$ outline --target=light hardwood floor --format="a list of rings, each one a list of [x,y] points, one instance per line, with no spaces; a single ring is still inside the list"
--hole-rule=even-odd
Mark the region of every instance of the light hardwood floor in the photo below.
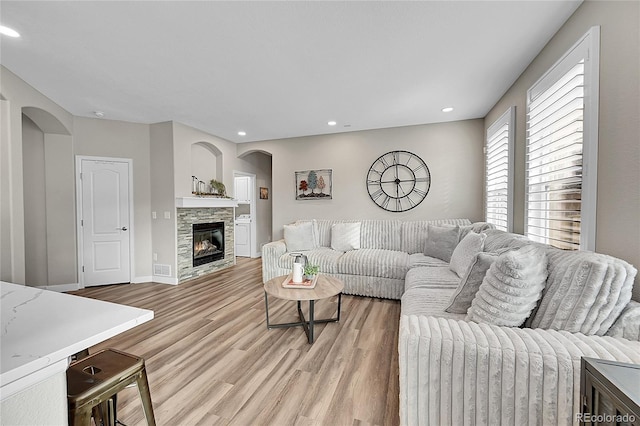
[[[72,294],[154,310],[155,316],[153,320],[90,349],[92,353],[102,348],[112,347],[145,357],[157,425],[398,425],[398,363],[397,348],[400,302],[353,296],[343,296],[341,322],[317,325],[315,344],[309,345],[301,327],[266,330],[260,259],[238,259],[238,264],[218,273],[175,286],[149,283],[86,288]],[[118,419],[128,426],[146,424],[137,391],[134,386],[118,394]],[[269,298],[271,322],[297,321],[296,303]],[[337,297],[316,302],[316,318],[333,318],[337,305]],[[303,303],[303,310],[307,315],[308,303]]]

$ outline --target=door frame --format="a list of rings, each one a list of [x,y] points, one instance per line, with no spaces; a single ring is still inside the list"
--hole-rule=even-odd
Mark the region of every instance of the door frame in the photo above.
[[[133,186],[133,160],[129,158],[88,156],[76,155],[75,170],[76,202],[76,224],[77,246],[77,272],[78,276],[79,288],[85,288],[83,267],[84,259],[83,260],[84,246],[83,235],[81,223],[83,199],[82,196],[82,182],[80,177],[82,164],[82,160],[126,163],[128,166],[128,171],[129,177],[128,181],[129,191],[129,229],[130,233],[129,242],[129,281],[133,283],[134,271],[134,234],[134,229]]]
[[[250,225],[250,235],[251,239],[250,250],[250,258],[256,258],[261,256],[256,249],[257,245],[257,229],[256,204],[257,188],[256,183],[257,179],[256,174],[252,173],[233,170],[234,185],[235,183],[235,177],[250,177],[250,186],[252,191],[250,203],[250,210],[252,219]],[[235,229],[235,216],[234,218],[234,231]],[[234,236],[234,246],[235,244],[235,234]]]

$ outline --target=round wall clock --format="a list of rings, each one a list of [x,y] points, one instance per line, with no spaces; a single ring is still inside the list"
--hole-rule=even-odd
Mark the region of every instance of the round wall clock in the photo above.
[[[385,210],[393,212],[400,212],[410,210],[422,202],[427,195],[430,188],[430,172],[425,162],[415,154],[407,151],[391,151],[381,156],[372,163],[367,175],[367,189],[372,201]]]

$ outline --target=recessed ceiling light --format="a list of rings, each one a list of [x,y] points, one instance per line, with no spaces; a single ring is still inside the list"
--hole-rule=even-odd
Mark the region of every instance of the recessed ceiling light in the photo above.
[[[238,131],[237,135],[238,134],[240,136],[246,136],[246,132],[244,131]]]
[[[104,116],[104,112],[100,111],[94,111],[94,115],[98,118],[103,118]]]
[[[329,121],[327,124],[330,126],[334,126],[338,123],[335,121]]]
[[[8,27],[0,25],[0,34],[16,38],[16,37],[20,37],[20,34],[16,31]]]
[[[454,110],[454,108],[452,107],[446,107],[442,109],[442,112],[450,112]]]

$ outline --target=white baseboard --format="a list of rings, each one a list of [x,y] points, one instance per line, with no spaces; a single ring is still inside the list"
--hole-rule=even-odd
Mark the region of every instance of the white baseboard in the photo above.
[[[178,280],[177,278],[167,277],[157,276],[153,276],[151,280],[152,282],[157,283],[174,285],[178,285]]]
[[[80,289],[81,288],[79,283],[72,283],[68,284],[64,284],[54,285],[39,287],[47,290],[59,292],[75,291]]]
[[[142,276],[140,277],[134,277],[132,281],[130,282],[133,284],[150,282],[153,281],[153,277],[151,276]]]

